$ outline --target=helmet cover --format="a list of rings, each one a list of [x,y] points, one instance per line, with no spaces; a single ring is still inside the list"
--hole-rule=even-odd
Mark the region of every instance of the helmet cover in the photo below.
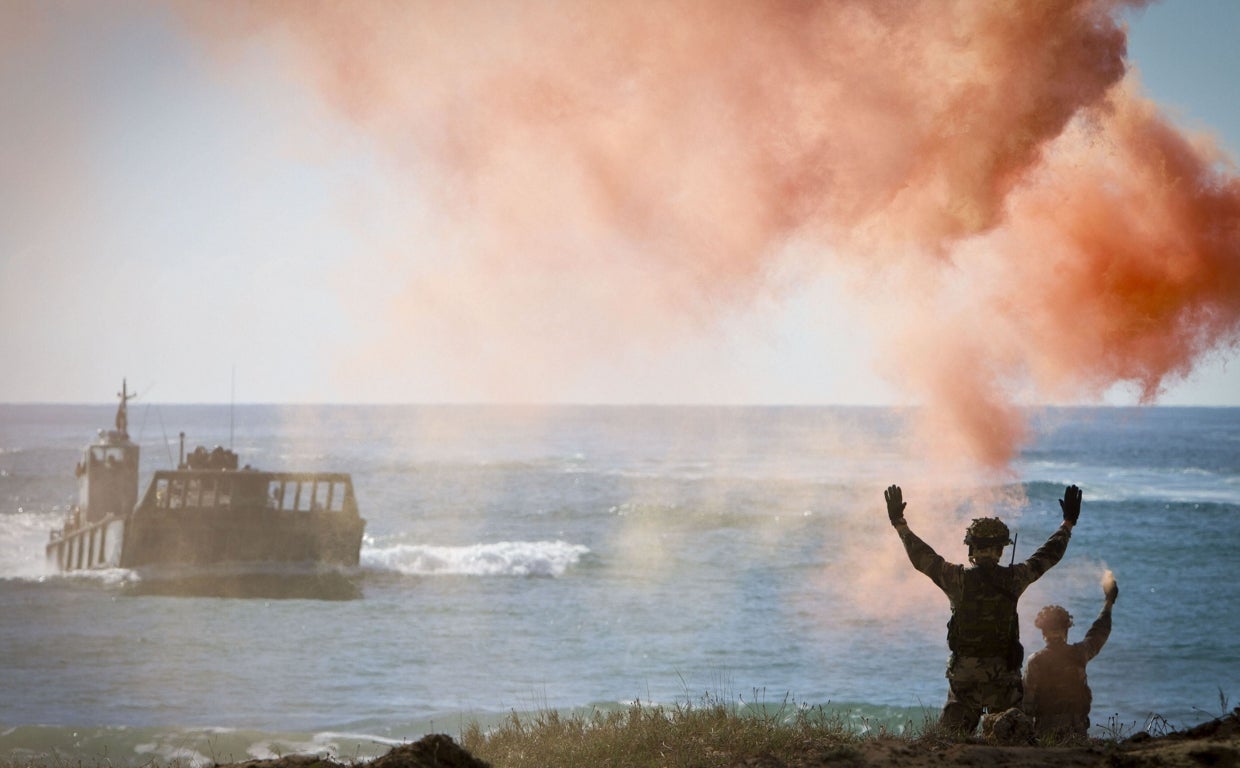
[[[990,517],[988,518],[975,518],[966,530],[964,543],[972,547],[1005,546],[1012,543],[1010,539],[1010,532],[1006,524],[998,518]]]

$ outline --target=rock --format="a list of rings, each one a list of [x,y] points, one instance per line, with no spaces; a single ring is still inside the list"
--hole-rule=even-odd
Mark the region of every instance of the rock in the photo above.
[[[476,758],[445,734],[430,734],[411,744],[402,745],[393,749],[370,763],[373,768],[491,768],[490,764]]]
[[[366,764],[367,768],[492,768],[489,764],[474,757],[446,734],[430,734],[411,744],[405,744],[394,748],[387,753]],[[217,766],[215,768],[347,768],[343,765],[329,758],[310,755],[290,755],[275,759],[254,760]]]

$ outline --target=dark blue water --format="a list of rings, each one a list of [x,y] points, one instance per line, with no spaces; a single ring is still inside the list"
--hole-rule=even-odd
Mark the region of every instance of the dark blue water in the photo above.
[[[972,516],[997,512],[1018,532],[1016,557],[1026,557],[1057,527],[1064,484],[1084,488],[1084,510],[1065,559],[1022,598],[1022,634],[1029,652],[1041,646],[1031,617],[1043,603],[1062,603],[1077,617],[1076,640],[1101,607],[1100,575],[1112,569],[1121,588],[1111,640],[1089,669],[1096,723],[1141,728],[1152,715],[1187,726],[1218,713],[1223,697],[1240,699],[1240,587],[1234,569],[1240,546],[1240,409],[1057,409],[1031,414],[1037,436],[1008,473],[939,474],[903,433],[903,412],[861,408],[420,407],[134,406],[129,431],[143,447],[143,476],[175,463],[179,430],[191,445],[230,445],[254,467],[351,471],[367,528],[358,601],[251,600],[133,595],[132,575],[120,571],[70,579],[47,572],[41,549],[76,492],[71,470],[83,445],[113,418],[109,407],[0,406],[0,755],[46,754],[127,762],[175,758],[204,762],[314,750],[346,757],[380,754],[392,744],[518,711],[712,699],[828,705],[866,724],[897,726],[935,716],[945,694],[947,599],[910,566],[886,519],[881,492],[890,482],[903,485],[912,528],[949,559],[963,560],[962,530]]]

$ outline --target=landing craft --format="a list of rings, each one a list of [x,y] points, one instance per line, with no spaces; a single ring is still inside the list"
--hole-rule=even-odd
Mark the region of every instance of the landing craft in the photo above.
[[[76,469],[80,496],[61,527],[53,530],[45,550],[50,564],[61,572],[116,568],[135,570],[145,591],[176,592],[183,590],[238,596],[317,596],[265,594],[295,584],[298,589],[327,587],[333,596],[356,597],[330,577],[358,565],[365,520],[360,517],[349,473],[267,472],[239,466],[237,453],[219,446],[210,451],[200,447],[186,456],[183,441],[177,470],[157,470],[139,501],[138,496],[139,446],[131,441],[127,430],[127,402],[134,397],[123,384],[114,429],[100,430],[98,439],[86,448]]]

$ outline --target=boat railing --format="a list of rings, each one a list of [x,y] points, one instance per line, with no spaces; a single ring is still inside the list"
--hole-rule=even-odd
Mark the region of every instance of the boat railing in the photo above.
[[[234,472],[206,470],[161,470],[155,474],[140,505],[140,509],[162,510],[265,509],[292,512],[328,512],[354,516],[358,514],[350,475],[346,473],[288,473],[245,470]]]

